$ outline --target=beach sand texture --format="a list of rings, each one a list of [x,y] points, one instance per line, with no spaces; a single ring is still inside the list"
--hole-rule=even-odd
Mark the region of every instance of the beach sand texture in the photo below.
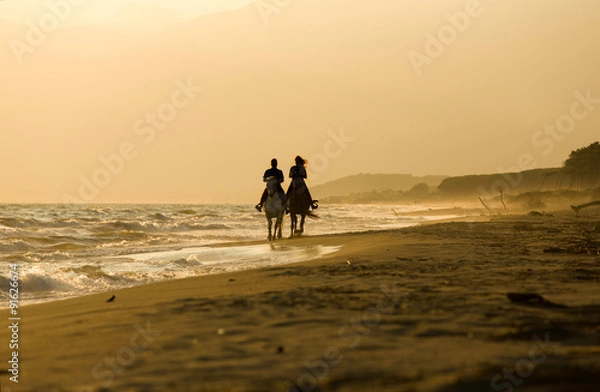
[[[599,253],[600,219],[558,213],[553,216],[501,217],[478,223],[452,222],[389,231],[310,237],[279,242],[296,246],[342,246],[340,251],[319,260],[270,268],[158,283],[62,301],[27,306],[20,309],[19,384],[12,383],[6,370],[1,371],[2,391],[454,391],[597,391],[600,384],[600,257]],[[10,329],[1,328],[3,369],[7,366]],[[514,296],[510,300],[507,293],[537,293],[545,298]],[[2,310],[0,319],[8,320],[8,310]]]

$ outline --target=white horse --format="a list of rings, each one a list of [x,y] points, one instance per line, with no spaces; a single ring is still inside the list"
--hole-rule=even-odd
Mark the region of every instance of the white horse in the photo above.
[[[265,215],[268,222],[268,240],[271,241],[276,235],[278,240],[282,238],[282,226],[285,207],[279,191],[278,181],[276,177],[269,177],[266,179],[268,196],[264,206]],[[274,230],[272,232],[273,218],[276,218]]]

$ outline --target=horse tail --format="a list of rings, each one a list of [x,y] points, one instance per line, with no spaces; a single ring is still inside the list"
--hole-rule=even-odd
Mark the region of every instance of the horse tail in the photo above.
[[[318,215],[311,211],[308,211],[306,214],[306,216],[312,219],[313,219],[317,220],[321,218]]]

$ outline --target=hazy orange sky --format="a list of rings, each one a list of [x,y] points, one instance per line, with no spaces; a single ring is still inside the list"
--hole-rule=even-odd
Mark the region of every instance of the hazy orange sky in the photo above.
[[[589,0],[530,0],[526,2],[481,0],[284,0],[206,0],[184,1],[70,0],[30,1],[0,0],[0,85],[2,89],[0,151],[5,170],[0,171],[0,202],[257,202],[263,187],[261,175],[275,156],[286,174],[298,153],[309,160],[309,186],[357,173],[394,173],[459,175],[561,165],[571,151],[600,139],[600,51],[600,2]]]

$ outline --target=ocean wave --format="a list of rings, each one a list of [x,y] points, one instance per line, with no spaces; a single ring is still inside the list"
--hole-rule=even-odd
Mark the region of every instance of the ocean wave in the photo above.
[[[188,257],[186,258],[182,258],[172,261],[173,264],[183,267],[196,267],[202,265],[202,263],[195,257]]]
[[[47,251],[35,252],[35,255],[41,259],[48,261],[52,261],[69,260],[73,259],[74,255],[72,252],[67,252],[63,250],[53,250]]]
[[[216,224],[184,224],[180,227],[191,230],[227,230],[231,229],[231,227],[227,225],[223,224],[219,224],[215,223]]]
[[[94,245],[94,241],[86,236],[52,236],[44,237],[40,235],[22,235],[21,238],[12,238],[5,240],[0,240],[0,250],[7,252],[34,252],[79,250],[86,249]]]
[[[135,222],[122,221],[111,221],[102,225],[106,228],[113,230],[128,231],[138,231],[136,232],[153,231],[160,228],[156,225],[152,223],[143,222],[145,223]],[[98,228],[102,230],[102,227]]]
[[[89,245],[76,242],[60,242],[55,244],[54,244],[47,247],[44,249],[59,251],[72,251],[88,249]]]
[[[164,221],[170,221],[171,219],[171,218],[161,213],[154,213],[156,214],[149,215],[148,219],[149,218],[153,220]]]
[[[60,219],[48,221],[34,218],[23,218],[5,217],[0,219],[0,226],[12,229],[29,229],[52,228],[76,228],[81,227],[83,222],[81,222],[76,219]]]
[[[222,214],[206,212],[207,213],[196,213],[194,216],[195,219],[200,219],[213,218],[222,219],[223,217],[223,215]]]
[[[123,278],[117,276],[111,275],[103,271],[101,266],[93,265],[85,265],[80,267],[72,267],[63,270],[66,272],[71,272],[76,274],[85,276],[87,278],[95,280],[98,279],[106,279],[110,281],[118,281]]]
[[[143,222],[131,221],[110,221],[98,226],[95,229],[97,233],[110,233],[114,234],[115,231],[126,232],[151,233],[170,232],[192,231],[207,230],[228,230],[232,228],[226,224],[216,223],[192,223],[184,221],[179,221],[174,223],[156,222],[151,222],[147,221]],[[164,220],[171,220],[169,217]]]
[[[24,252],[31,251],[36,249],[36,247],[29,244],[24,240],[20,239],[9,239],[5,240],[0,240],[0,252],[4,253],[17,252]]]
[[[34,268],[35,272],[21,272],[19,284],[20,289],[26,297],[33,298],[53,293],[52,295],[60,295],[70,293],[79,295],[106,290],[112,288],[119,288],[128,286],[134,283],[140,283],[135,279],[131,279],[123,275],[112,275],[103,271],[101,267],[93,265],[84,265],[80,267],[73,267],[58,269],[53,268],[48,265],[43,268]],[[0,285],[7,288],[9,281],[8,277],[0,276]],[[51,269],[52,273],[48,273]]]
[[[127,209],[119,210],[120,213],[134,214],[139,213],[143,210],[135,208],[134,208],[129,208]]]
[[[13,228],[21,228],[38,227],[42,223],[37,220],[32,218],[28,218],[24,219],[20,218],[4,217],[6,218],[0,218],[0,224],[6,227]]]
[[[84,211],[95,214],[99,215],[103,215],[107,214],[112,211],[110,208],[104,208],[90,207],[86,207],[88,208],[84,208]]]
[[[6,226],[1,223],[0,224],[0,230],[3,231],[14,231],[18,229],[15,228],[11,228],[13,227]]]
[[[24,292],[30,293],[34,293],[54,291],[74,290],[74,287],[65,281],[55,277],[35,274],[26,274],[21,276],[20,281],[20,286]]]

